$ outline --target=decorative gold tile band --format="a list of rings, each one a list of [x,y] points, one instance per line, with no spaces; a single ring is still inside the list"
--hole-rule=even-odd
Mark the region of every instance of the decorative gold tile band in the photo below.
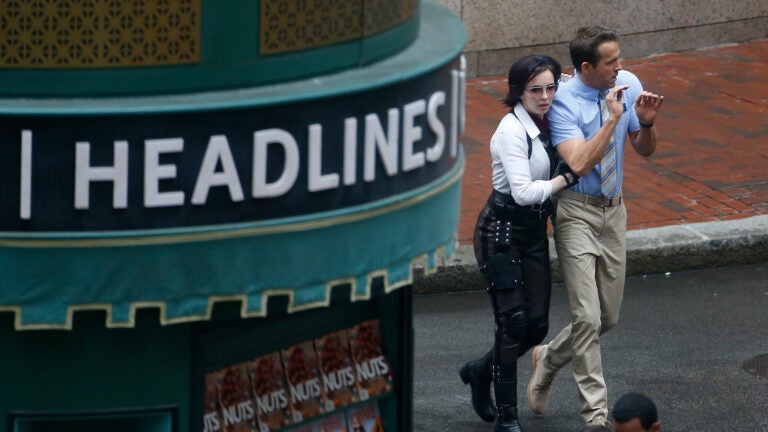
[[[40,69],[63,68],[120,67],[185,64],[198,63],[200,55],[200,38],[201,0],[0,0],[0,68],[25,68]]]
[[[378,33],[402,23],[414,16],[418,10],[420,0],[261,0],[260,55],[277,54],[297,51],[340,43],[363,38]]]

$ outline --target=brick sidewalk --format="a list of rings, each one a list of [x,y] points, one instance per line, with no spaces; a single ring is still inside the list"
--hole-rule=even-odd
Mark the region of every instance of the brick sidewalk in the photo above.
[[[646,90],[663,95],[666,101],[656,122],[659,141],[655,155],[647,159],[628,149],[625,162],[624,194],[628,211],[628,230],[701,222],[730,220],[768,214],[768,40],[626,61],[622,64],[641,79]],[[474,222],[491,189],[489,139],[506,110],[500,102],[506,92],[506,76],[470,79],[467,84],[467,119],[462,141],[466,154],[466,165],[463,180],[459,240],[462,245],[471,244]]]

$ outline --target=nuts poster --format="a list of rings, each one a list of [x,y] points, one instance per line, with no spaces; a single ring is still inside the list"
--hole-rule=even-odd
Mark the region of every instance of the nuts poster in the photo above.
[[[296,432],[383,432],[382,422],[377,403],[359,403],[393,391],[393,377],[391,368],[386,358],[378,320],[373,319],[251,359],[205,374],[203,401],[203,432],[267,432],[281,430]]]
[[[320,362],[320,367],[323,383],[323,388],[326,398],[326,411],[331,411],[351,404],[359,400],[356,376],[353,362],[350,355],[348,335],[346,330],[340,330],[316,339],[316,346]]]
[[[221,430],[222,426],[221,411],[220,413],[218,398],[218,383],[220,375],[219,372],[213,372],[206,375],[205,379],[204,400],[203,432],[217,432]]]
[[[299,422],[325,412],[325,403],[322,391],[322,383],[318,365],[318,361],[312,339],[283,350],[282,355],[286,379],[290,390],[290,396],[294,421]]]
[[[222,370],[220,377],[218,388],[218,394],[222,413],[224,429],[227,432],[251,432],[257,429],[257,422],[250,392],[250,387],[247,369],[247,363],[242,363],[237,365],[231,366]]]
[[[293,423],[291,412],[290,396],[288,387],[286,383],[281,358],[279,352],[274,352],[254,359],[249,365],[252,393],[255,404],[257,416],[261,427],[261,432],[267,432],[282,428]]]
[[[392,391],[393,385],[393,380],[391,368],[384,355],[378,320],[369,320],[356,325],[350,329],[350,347],[357,374],[357,380],[360,391],[359,397],[361,401],[382,394]]]

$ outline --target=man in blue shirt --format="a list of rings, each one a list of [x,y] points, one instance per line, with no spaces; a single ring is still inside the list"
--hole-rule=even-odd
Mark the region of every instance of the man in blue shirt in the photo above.
[[[602,371],[600,335],[617,324],[623,294],[626,262],[626,211],[621,197],[624,147],[628,137],[634,150],[646,157],[654,153],[657,140],[654,121],[663,103],[663,97],[643,90],[641,83],[632,73],[622,70],[618,38],[615,32],[601,27],[585,27],[578,30],[570,45],[570,53],[575,69],[575,77],[561,85],[556,94],[548,116],[554,145],[563,160],[581,179],[576,185],[559,193],[554,218],[555,244],[569,298],[572,320],[549,344],[535,347],[533,351],[533,373],[527,389],[529,404],[534,413],[542,414],[546,407],[552,383],[558,370],[571,361],[582,404],[581,414],[587,425],[605,424],[608,416],[606,387]]]

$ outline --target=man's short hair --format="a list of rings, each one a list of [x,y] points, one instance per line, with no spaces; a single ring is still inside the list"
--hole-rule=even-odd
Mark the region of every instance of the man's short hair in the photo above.
[[[649,429],[652,425],[658,421],[658,416],[656,407],[654,403],[648,396],[638,393],[627,393],[619,398],[614,405],[612,412],[613,418],[619,423],[625,423],[630,421],[634,418],[638,418],[641,424],[644,429]]]
[[[586,62],[593,66],[597,66],[601,58],[599,47],[606,42],[618,42],[618,34],[613,30],[597,26],[583,27],[578,29],[575,36],[571,41],[569,47],[570,56],[574,67],[577,72],[581,72],[583,62]]]

